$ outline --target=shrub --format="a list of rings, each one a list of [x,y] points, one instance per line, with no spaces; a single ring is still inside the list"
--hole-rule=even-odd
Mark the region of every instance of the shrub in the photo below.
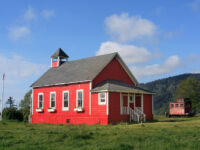
[[[28,122],[29,117],[30,113],[30,107],[28,107],[26,108],[20,109],[20,113],[21,112],[23,116],[23,120],[24,122]]]
[[[23,115],[21,111],[17,110],[17,108],[13,107],[9,108],[5,108],[3,111],[3,119],[8,120],[17,120],[22,121],[23,119]]]

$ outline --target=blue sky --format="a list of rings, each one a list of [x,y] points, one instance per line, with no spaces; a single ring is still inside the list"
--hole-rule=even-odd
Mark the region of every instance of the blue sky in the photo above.
[[[153,0],[149,1],[119,0],[101,0],[97,1],[87,0],[68,0],[50,1],[45,0],[41,1],[37,0],[32,1],[28,0],[10,1],[0,1],[0,74],[6,73],[5,88],[5,99],[12,95],[18,103],[29,89],[30,84],[43,74],[50,67],[50,56],[60,47],[70,56],[69,60],[73,60],[117,51],[122,57],[138,80],[141,82],[146,82],[161,78],[188,72],[196,73],[200,73],[200,62],[199,58],[200,54],[199,47],[200,49],[200,0],[187,0],[161,1]]]

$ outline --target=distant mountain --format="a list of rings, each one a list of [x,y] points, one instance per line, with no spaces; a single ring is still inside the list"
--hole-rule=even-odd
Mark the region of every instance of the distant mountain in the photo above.
[[[182,81],[188,78],[188,77],[192,77],[199,81],[200,81],[200,74],[195,74],[190,73],[186,74],[183,74],[175,76],[162,79],[157,80],[143,84],[140,84],[141,87],[145,89],[150,90],[154,92],[155,92],[154,99],[154,113],[158,115],[162,115],[166,112],[168,112],[168,103],[175,100],[175,92],[178,84]]]

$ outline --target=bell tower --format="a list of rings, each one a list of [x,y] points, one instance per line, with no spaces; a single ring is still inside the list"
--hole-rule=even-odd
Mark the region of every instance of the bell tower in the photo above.
[[[68,61],[69,56],[60,48],[51,56],[51,66],[52,68],[61,66],[64,62]]]

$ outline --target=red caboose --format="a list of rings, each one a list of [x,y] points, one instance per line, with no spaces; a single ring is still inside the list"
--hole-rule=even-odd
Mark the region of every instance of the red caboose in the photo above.
[[[172,116],[188,116],[192,115],[192,103],[190,99],[188,98],[179,98],[178,97],[177,102],[173,102],[169,103],[169,117]]]

